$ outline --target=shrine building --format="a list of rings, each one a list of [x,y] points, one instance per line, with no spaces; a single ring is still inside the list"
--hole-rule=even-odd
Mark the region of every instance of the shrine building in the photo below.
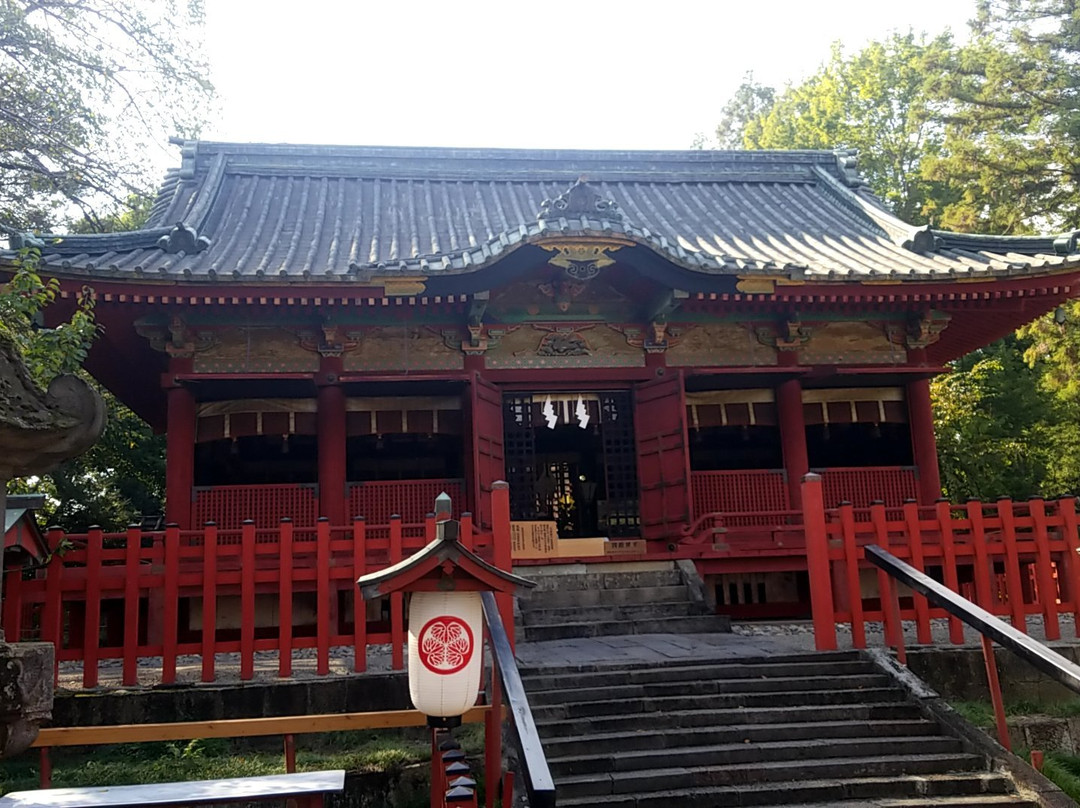
[[[711,514],[733,527],[764,528],[799,518],[801,477],[811,470],[822,475],[827,506],[934,502],[941,494],[928,381],[950,361],[1003,336],[1075,295],[1080,278],[1077,233],[1054,237],[997,237],[944,232],[899,221],[866,189],[851,153],[830,151],[650,152],[345,147],[183,142],[181,165],[167,176],[144,228],[120,234],[13,237],[12,247],[38,246],[44,274],[61,279],[60,313],[91,286],[102,330],[85,367],[124,403],[168,437],[167,520],[190,530],[210,521],[229,529],[248,519],[270,528],[286,517],[307,526],[322,516],[341,526],[358,514],[377,524],[398,513],[406,523],[419,523],[443,489],[483,527],[491,523],[491,484],[508,480],[513,520],[555,522],[560,538],[642,539],[658,553],[691,537]]]

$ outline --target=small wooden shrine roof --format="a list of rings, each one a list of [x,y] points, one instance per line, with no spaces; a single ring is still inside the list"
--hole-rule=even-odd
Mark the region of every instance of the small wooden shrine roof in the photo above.
[[[468,274],[497,263],[525,245],[584,237],[618,239],[700,279],[699,291],[709,289],[709,275],[757,275],[819,281],[925,281],[1042,275],[1080,267],[1076,232],[1056,237],[998,237],[956,234],[911,226],[895,217],[865,188],[849,151],[584,151],[360,147],[245,144],[191,141],[182,143],[182,164],[167,175],[145,229],[126,233],[55,236],[14,235],[11,246],[39,245],[47,270],[60,276],[213,283],[365,282],[382,277],[420,275],[434,279]]]

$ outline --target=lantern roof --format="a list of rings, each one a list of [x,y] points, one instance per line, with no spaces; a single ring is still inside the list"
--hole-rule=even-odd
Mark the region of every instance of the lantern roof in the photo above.
[[[368,600],[403,591],[488,591],[511,594],[534,587],[535,582],[493,566],[458,541],[458,522],[450,520],[438,522],[439,536],[418,552],[394,565],[360,577],[357,582],[362,597]]]

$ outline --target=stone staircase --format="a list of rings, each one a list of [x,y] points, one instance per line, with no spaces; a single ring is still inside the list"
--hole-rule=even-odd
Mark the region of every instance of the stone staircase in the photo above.
[[[591,666],[572,672],[560,668],[524,671],[525,685],[558,790],[558,805],[610,808],[719,808],[725,806],[845,807],[854,808],[1038,806],[1040,802],[1019,796],[1008,776],[990,770],[988,759],[921,713],[904,688],[855,651],[724,662],[697,662],[628,668]]]
[[[676,562],[557,565],[521,568],[515,571],[535,581],[538,586],[519,602],[517,637],[525,642],[631,634],[680,634],[730,632],[730,619],[711,613],[705,604],[699,581],[692,569],[682,570]]]

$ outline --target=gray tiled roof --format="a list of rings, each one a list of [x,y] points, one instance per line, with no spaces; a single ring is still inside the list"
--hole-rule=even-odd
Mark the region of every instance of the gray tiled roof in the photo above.
[[[129,233],[43,238],[45,265],[66,274],[201,280],[355,280],[383,274],[463,273],[492,263],[524,243],[559,235],[616,235],[650,248],[679,267],[702,273],[787,275],[810,279],[884,277],[911,279],[1027,274],[1080,265],[1075,238],[963,236],[912,227],[890,215],[860,184],[850,154],[818,151],[765,152],[643,152],[439,149],[268,145],[188,142],[182,145],[182,165],[167,175],[145,229]],[[582,175],[600,196],[616,203],[620,215],[537,216],[544,201],[557,197]]]

